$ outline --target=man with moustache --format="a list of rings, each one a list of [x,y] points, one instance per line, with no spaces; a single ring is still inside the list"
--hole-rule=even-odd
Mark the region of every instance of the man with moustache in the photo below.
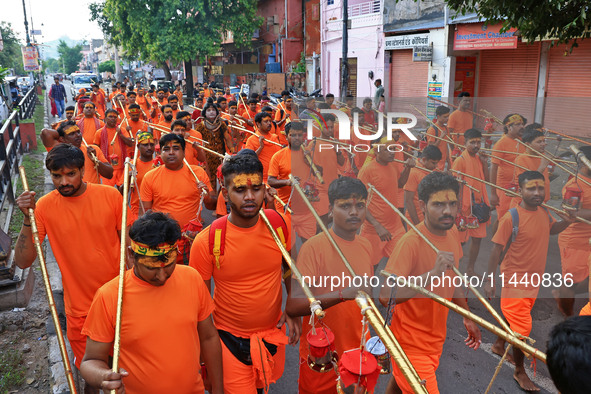
[[[62,278],[67,326],[67,336],[75,356],[74,361],[78,369],[85,351],[86,338],[81,331],[96,290],[105,283],[117,276],[119,271],[119,251],[121,231],[122,197],[116,188],[83,182],[85,157],[82,151],[76,147],[68,144],[58,144],[47,154],[46,165],[56,189],[42,197],[35,204],[35,191],[23,192],[15,201],[25,216],[15,250],[15,263],[21,268],[29,268],[37,256],[32,235],[29,208],[35,208],[35,218],[41,242],[47,235],[61,272]],[[88,385],[84,392],[95,393]],[[92,253],[88,253],[88,248],[92,248]]]

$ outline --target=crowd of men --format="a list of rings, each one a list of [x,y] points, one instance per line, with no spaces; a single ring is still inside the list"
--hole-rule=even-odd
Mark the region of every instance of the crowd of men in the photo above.
[[[48,151],[46,164],[56,189],[40,198],[27,191],[16,199],[25,217],[15,252],[15,261],[22,268],[30,266],[36,257],[28,208],[34,208],[40,239],[48,238],[62,273],[68,338],[89,392],[112,389],[134,393],[170,392],[261,393],[283,376],[286,344],[299,345],[299,393],[337,393],[337,378],[345,373],[339,359],[368,339],[355,298],[362,289],[388,307],[386,320],[429,393],[439,393],[436,375],[446,336],[448,309],[408,288],[384,287],[380,290],[312,281],[311,291],[326,313],[322,320],[311,318],[310,302],[282,254],[282,248],[288,249],[301,274],[310,278],[375,275],[381,261],[386,271],[399,277],[453,277],[463,255],[463,245],[468,242],[467,273],[474,276],[478,269],[492,274],[483,288],[490,299],[501,284],[501,312],[514,334],[528,338],[532,329],[531,311],[536,300],[544,276],[550,235],[560,233],[559,244],[563,280],[555,293],[559,310],[566,316],[574,315],[574,294],[588,289],[591,227],[583,221],[591,219],[591,169],[579,160],[574,164],[577,175],[565,184],[563,195],[578,187],[578,200],[553,214],[543,205],[550,198],[550,175],[545,128],[513,112],[503,119],[498,141],[488,150],[483,150],[483,133],[476,128],[470,95],[461,93],[457,109],[441,105],[421,144],[394,129],[392,141],[382,137],[367,151],[356,151],[350,147],[368,141],[353,131],[349,141],[334,140],[338,117],[318,112],[323,109],[340,110],[357,122],[366,138],[375,133],[381,120],[380,103],[366,98],[360,108],[352,96],[340,104],[332,94],[299,103],[285,90],[276,106],[267,96],[211,89],[207,84],[196,87],[199,94],[191,106],[184,103],[182,91],[147,91],[139,83],[134,89],[118,83],[108,96],[97,83],[90,92],[81,92],[76,107],[66,107],[66,119],[42,131],[41,138]],[[547,350],[551,374],[562,393],[591,391],[590,354],[573,351],[577,345],[589,350],[589,318],[580,317],[556,327]],[[120,237],[128,238],[121,336],[120,372],[110,368],[117,312]],[[516,347],[508,355],[501,337],[491,350],[515,364],[515,383],[525,391],[539,391],[525,371],[523,351]],[[332,331],[333,360],[317,369],[310,334],[320,330]],[[442,284],[430,290],[469,311],[465,288]],[[394,363],[387,393],[414,392],[404,372]],[[477,350],[483,341],[477,324],[465,317],[466,345]],[[485,265],[476,262],[486,234],[492,234],[492,250]],[[205,229],[201,213],[204,208],[215,212],[216,219]],[[122,232],[123,197],[128,203],[127,232]],[[591,146],[582,145],[581,154],[591,160]],[[122,184],[130,183],[130,194],[122,197]],[[124,178],[126,164],[131,168],[131,179]],[[579,314],[591,315],[589,303]],[[359,379],[355,384],[372,389]],[[491,224],[493,209],[498,218]]]

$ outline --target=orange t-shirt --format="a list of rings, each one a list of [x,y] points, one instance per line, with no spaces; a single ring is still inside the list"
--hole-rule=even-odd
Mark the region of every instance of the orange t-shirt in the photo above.
[[[196,140],[192,139],[186,139],[185,153],[185,157],[187,161],[190,165],[199,165],[200,161],[197,159],[198,151],[194,148],[193,143],[196,142],[199,144],[202,144]],[[192,128],[189,132],[190,136],[203,140],[202,134]]]
[[[318,280],[326,276],[337,277],[352,277],[348,270],[324,233],[314,236],[304,243],[298,255],[297,266],[303,276],[311,277],[311,283],[314,284],[314,278],[319,285]],[[354,300],[349,300],[335,305],[325,310],[326,315],[321,321],[335,333],[335,350],[341,356],[344,351],[359,347],[362,330],[362,321],[359,308]],[[330,233],[358,276],[373,275],[373,268],[371,263],[372,247],[368,240],[356,234],[354,241],[345,240],[337,236],[331,228]],[[312,328],[308,318],[303,318],[299,349],[300,358],[307,359],[309,352],[309,346],[307,340],[307,334]],[[300,381],[300,387],[313,384],[322,386],[307,387],[309,391],[320,392],[330,388],[334,388],[334,372],[332,376],[321,381],[309,382]],[[330,285],[326,287],[312,287],[312,292],[317,295],[331,292]],[[332,289],[332,291],[345,289],[346,285]],[[293,280],[291,286],[300,286]],[[321,329],[322,325],[316,325],[317,329]]]
[[[403,189],[406,193],[406,191],[414,193],[413,202],[419,221],[423,221],[424,216],[423,211],[419,208],[418,187],[419,184],[422,180],[429,172],[425,170],[414,167],[415,168],[411,168],[408,179]],[[407,208],[405,213],[406,217],[410,219],[410,216]]]
[[[264,141],[264,145],[263,148],[259,154],[258,157],[261,162],[263,166],[263,180],[266,184],[267,181],[269,166],[271,159],[275,153],[282,149],[280,146]],[[261,134],[258,130],[255,135],[251,135],[247,140],[245,148],[247,149],[251,149],[255,151],[260,147],[259,138]],[[269,133],[264,137],[268,140],[272,141],[279,142],[276,135],[271,133]]]
[[[398,184],[399,172],[394,162],[391,162],[386,165],[379,164],[375,158],[369,161],[361,170],[358,178],[366,185],[371,184],[391,202],[396,207],[401,207],[404,202],[398,201],[399,193]],[[368,208],[372,216],[378,220],[381,224],[393,234],[403,225],[398,216],[386,202],[380,197],[374,194],[371,199]],[[367,229],[371,233],[376,233],[374,227],[366,221],[362,227]]]
[[[154,286],[137,277],[132,270],[126,271],[124,279],[125,296],[124,301],[124,317],[121,323],[121,340],[120,367],[129,372],[129,376],[123,379],[127,393],[204,393],[204,387],[200,372],[200,345],[197,324],[210,316],[214,307],[208,291],[199,273],[189,267],[177,265],[173,273],[162,287]],[[97,292],[82,331],[86,335],[96,342],[109,343],[114,342],[117,310],[118,284],[119,276],[100,288]]]
[[[317,186],[321,194],[322,193],[327,194],[330,183],[338,178],[338,168],[336,147],[328,148],[327,145],[334,145],[324,141],[319,141],[315,143],[311,142],[314,149],[310,154],[315,164],[322,167],[322,175],[324,183]],[[310,151],[310,145],[309,143],[307,150]]]
[[[131,130],[130,134],[135,137],[139,131],[147,131],[148,123],[141,119],[140,119],[136,122],[135,122],[128,118],[124,124],[123,127],[127,128],[127,125],[131,126],[132,130]]]
[[[447,147],[449,146],[448,142],[442,141],[432,136],[436,136],[441,137],[441,131],[432,126],[427,130],[427,143],[439,143],[437,147],[441,150],[442,157],[437,167],[438,171],[443,171],[445,167],[447,160],[449,148]],[[444,126],[443,129],[447,129]]]
[[[137,182],[135,189],[131,194],[130,205],[131,203],[131,213],[134,219],[138,217],[140,211],[139,198],[139,193],[141,193],[141,184],[145,174],[154,168],[153,165],[153,161],[143,162],[139,157],[136,162],[136,166],[137,174],[136,176]]]
[[[392,318],[391,327],[403,349],[409,355],[425,355],[440,356],[446,338],[448,309],[428,298],[418,295],[403,303],[396,304]],[[409,230],[398,242],[386,265],[386,271],[396,275],[405,277],[422,275],[431,270],[435,266],[436,254],[414,230]],[[439,250],[453,253],[456,268],[463,254],[458,232],[455,226],[447,232],[445,236],[439,236],[430,232],[424,223],[420,223],[416,228],[429,239]],[[453,298],[454,287],[434,287],[433,292],[449,300]],[[449,270],[444,274],[448,276],[456,276]]]
[[[213,316],[216,327],[242,337],[248,337],[255,333],[274,328],[278,322],[281,314],[282,292],[282,255],[262,219],[259,219],[256,225],[249,228],[240,228],[227,221],[224,256],[220,256],[220,269],[217,268],[214,258],[209,251],[209,228],[202,230],[196,237],[191,249],[189,265],[197,269],[205,281],[213,278],[215,285],[213,300],[215,305]],[[245,264],[245,256],[256,256],[256,264]],[[287,245],[290,245],[289,234],[286,234]]]
[[[120,243],[118,232],[121,228],[122,196],[114,187],[87,183],[87,188],[82,195],[75,197],[62,197],[56,189],[39,199],[36,205],[35,216],[41,242],[47,235],[61,272],[64,291],[65,310],[67,315],[75,317],[83,317],[87,315],[95,292],[101,286],[118,275]]]
[[[84,120],[81,126],[82,135],[87,144],[91,144],[93,143],[96,131],[104,127],[104,123],[100,120],[97,121],[99,125],[97,129],[96,124],[95,118],[89,118],[83,117]]]
[[[124,168],[125,157],[123,156],[123,152],[120,145],[124,145],[120,138],[115,139],[115,144],[111,145],[116,132],[116,128],[109,128],[106,126],[96,131],[93,143],[99,147],[101,146],[101,138],[102,130],[105,129],[107,130],[107,153],[108,157],[107,158],[114,170],[123,170]],[[127,137],[130,135],[122,127],[121,133]],[[128,150],[126,146],[126,151],[128,155],[133,153],[133,149],[132,151],[130,146]],[[111,156],[116,156],[116,159],[112,159]]]
[[[292,157],[292,152],[289,147],[285,147],[274,154],[272,157],[269,165],[268,176],[272,176],[280,180],[284,180],[288,179],[291,173]],[[285,186],[283,187],[277,188],[277,196],[285,203],[287,203],[291,194],[291,186]]]
[[[97,184],[100,183],[99,175],[97,173],[94,162],[90,158],[87,153],[87,148],[83,143],[80,147],[84,155],[85,159],[84,168],[85,170],[83,180],[85,182],[93,183]],[[101,162],[108,163],[108,162],[103,153],[98,146],[94,145],[88,145],[95,149],[97,159]]]
[[[143,97],[138,95],[136,98],[136,102],[141,108],[143,110],[142,115],[149,116],[149,112],[151,107],[151,104],[149,109],[148,105],[149,103],[147,98],[145,96]]]
[[[559,245],[574,249],[591,251],[589,240],[591,236],[591,231],[588,225],[581,222],[574,222],[558,235],[558,239]],[[575,178],[571,178],[565,185],[562,190],[563,198],[567,187],[578,185],[582,191],[582,194],[580,204],[580,209],[591,209],[591,186],[579,181],[575,183]],[[591,183],[591,178],[586,177],[579,173],[578,177]]]
[[[549,240],[550,229],[555,220],[544,208],[539,207],[534,211],[530,211],[518,206],[516,207],[519,217],[519,223],[517,236],[510,246],[501,264],[501,270],[505,275],[505,282],[509,280],[513,273],[517,273],[517,283],[504,283],[502,297],[510,296],[511,290],[517,287],[535,291],[535,294],[528,294],[520,293],[513,297],[535,297],[537,293],[537,287],[532,287],[530,283],[520,283],[521,276],[525,275],[529,278],[534,272],[541,276],[545,270]],[[500,245],[505,246],[512,235],[513,225],[511,213],[507,212],[500,220],[497,231],[492,238],[492,242]]]
[[[532,157],[524,154],[520,154],[515,160],[515,164],[519,165],[533,171],[537,171],[541,163],[541,158]],[[544,202],[547,202],[550,198],[550,183],[548,169],[549,168],[545,167],[542,173],[544,177],[545,191],[545,195]],[[515,176],[513,180],[514,183],[518,184],[518,176],[526,171],[522,169],[517,167],[515,169]]]
[[[143,201],[152,201],[152,210],[168,213],[178,222],[182,229],[187,225],[189,221],[195,218],[199,209],[201,190],[197,186],[195,179],[189,169],[184,165],[180,170],[174,171],[168,169],[163,165],[148,172],[143,178],[140,193]],[[196,166],[191,166],[198,179],[206,185],[209,191],[212,190],[208,176],[203,168]]]
[[[256,111],[254,112],[247,108],[242,110],[238,109],[238,114],[245,120],[251,120],[254,122],[255,117],[257,113]],[[255,131],[254,126],[251,126],[247,124],[244,124],[243,127],[251,131]]]
[[[491,162],[498,166],[497,179],[490,181],[501,187],[506,187],[513,179],[517,168],[510,164],[496,158],[495,156],[514,162],[518,154],[525,151],[524,147],[516,141],[510,138],[506,135],[503,135],[500,140],[495,143],[493,147]],[[515,152],[517,153],[501,153],[495,151]]]
[[[460,145],[464,145],[464,138],[463,133],[467,130],[473,127],[473,117],[472,113],[456,110],[450,114],[447,126],[453,133],[459,133],[462,135],[453,135],[453,140]]]
[[[475,204],[481,203],[483,199],[485,203],[490,206],[485,183],[466,177],[464,178],[467,184],[479,190],[479,192],[476,192],[464,186],[461,186],[462,203],[461,212],[465,215],[471,214],[470,208],[471,204],[471,196],[474,195]],[[452,169],[483,180],[485,179],[484,175],[484,171],[480,160],[478,154],[471,156],[466,149],[453,163]],[[454,173],[454,175],[458,175],[461,179],[462,175]]]

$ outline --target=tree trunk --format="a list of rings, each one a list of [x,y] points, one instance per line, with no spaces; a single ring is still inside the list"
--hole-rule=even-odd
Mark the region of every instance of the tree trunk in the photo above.
[[[165,74],[165,80],[170,81],[172,81],[172,77],[170,69],[167,62],[166,63],[165,61],[160,63],[161,67],[163,70]]]
[[[115,65],[115,82],[120,82],[121,80],[121,70],[119,56],[118,49],[116,45],[114,47],[114,55],[115,61],[114,59]]]
[[[194,81],[193,83],[192,65],[192,61],[186,61],[184,62],[185,74],[185,93],[188,98],[192,97],[193,91]]]

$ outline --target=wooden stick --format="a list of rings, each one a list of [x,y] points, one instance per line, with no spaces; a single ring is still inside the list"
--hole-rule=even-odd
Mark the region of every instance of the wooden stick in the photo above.
[[[491,148],[480,148],[480,150],[492,152],[502,153],[507,154],[511,154],[516,156],[520,155],[524,155],[528,157],[532,157],[539,158],[539,156],[528,154],[524,152],[523,153],[504,151]],[[567,160],[561,159],[553,159],[558,162],[562,162],[571,164],[575,164],[575,162]]]
[[[464,285],[471,290],[471,291],[485,307],[503,328],[504,330],[512,335],[515,335],[503,318],[498,314],[490,304],[480,293],[476,288],[472,287],[466,277],[454,266],[452,266],[453,272],[458,276],[463,279]],[[387,203],[407,224],[411,228],[437,253],[439,253],[438,249],[424,234],[420,232],[412,222],[403,214],[372,185],[368,183],[368,187],[371,189]]]
[[[457,105],[440,100],[433,97],[428,96],[428,99],[438,102],[447,106],[449,106],[455,109],[459,109],[459,106]],[[488,117],[470,110],[465,111],[468,112],[479,117],[486,119],[488,119]]]
[[[314,174],[321,184],[324,184],[324,180],[321,173],[316,166],[311,157],[302,144],[300,147],[302,150],[304,158],[308,163],[308,164],[314,173]]]
[[[389,326],[386,325],[379,311],[367,293],[360,290],[355,300],[357,304],[360,308],[362,313],[367,319],[376,332],[376,333],[386,347],[392,358],[415,393],[420,394],[428,394],[424,382],[419,376],[414,367],[403,350]]]
[[[31,229],[39,263],[45,287],[45,290],[53,323],[55,327],[60,352],[69,388],[72,394],[77,394],[72,371],[63,334],[56,307],[46,263],[39,237],[38,229],[33,208],[29,208],[29,216],[31,224]],[[24,192],[30,191],[26,176],[25,168],[19,165],[19,170]]]
[[[210,149],[203,146],[199,146],[199,148],[204,150],[223,159],[224,157],[226,156],[216,151]],[[198,137],[193,137],[191,136],[188,138],[197,140],[197,142],[198,142],[202,141],[197,138]],[[162,129],[162,134],[169,134],[172,132],[170,131],[163,131]]]
[[[580,160],[582,162],[591,170],[591,161],[574,145],[570,145],[569,149],[574,153],[576,158]]]
[[[422,287],[416,285],[411,281],[404,281],[405,286],[421,294],[429,297],[434,301],[444,306],[466,318],[468,318],[494,334],[502,338],[507,342],[521,349],[525,353],[534,357],[545,363],[546,363],[546,354],[528,344],[517,336],[507,332],[497,327],[491,323],[477,315],[434,293],[431,292]],[[382,269],[381,275],[388,277],[396,277],[396,276]]]
[[[517,142],[522,145],[527,149],[528,148],[532,151],[540,156],[545,159],[553,163],[559,168],[560,168],[564,171],[573,176],[576,176],[575,173],[556,162],[555,160],[537,150],[517,139],[516,140]],[[591,182],[589,182],[583,179],[580,179],[581,181],[589,186],[591,186]]]
[[[490,182],[480,179],[453,169],[451,171],[461,174],[463,176],[477,180],[492,187],[496,188],[512,196],[512,197],[516,197],[521,198],[521,195],[508,189],[502,187]],[[543,203],[540,205],[555,212],[563,214],[568,216],[570,214],[565,211],[561,209],[552,206],[545,203]],[[575,218],[581,222],[586,224],[591,225],[591,221],[577,216]]]
[[[163,133],[166,134],[171,132],[171,130],[169,130],[161,126],[153,124],[149,124],[149,128],[150,127],[157,129]],[[202,139],[197,138],[199,137],[190,136],[189,138],[195,139],[197,141],[202,143],[209,144],[209,142]]]
[[[97,178],[99,181],[100,183],[100,174],[98,169],[99,161],[95,154],[91,153],[91,158],[95,165],[95,169],[97,174]],[[88,148],[89,146],[86,141],[82,137],[82,141],[84,145]]]
[[[591,142],[589,142],[579,139],[575,137],[570,136],[564,133],[553,130],[552,129],[544,128],[547,131],[554,134],[559,135],[563,137],[568,138],[570,139],[586,145],[591,145]]]
[[[126,247],[127,221],[129,182],[129,171],[130,159],[127,157],[124,166],[124,178],[123,191],[122,212],[120,238],[120,253],[117,306],[114,343],[113,348],[113,358],[112,369],[114,373],[119,373],[119,363],[120,347],[121,331],[122,311],[124,284],[126,265]],[[111,394],[115,394],[115,390],[111,390]]]
[[[293,213],[292,209],[276,195],[273,195],[273,198],[281,204],[290,214]]]
[[[311,313],[320,319],[324,317],[326,313],[322,310],[321,301],[317,300],[305,282],[296,264],[291,257],[290,253],[283,244],[276,231],[273,227],[262,208],[261,207],[259,214],[265,223],[275,242],[279,248],[283,256],[294,276],[302,288],[304,293],[309,300]]]

